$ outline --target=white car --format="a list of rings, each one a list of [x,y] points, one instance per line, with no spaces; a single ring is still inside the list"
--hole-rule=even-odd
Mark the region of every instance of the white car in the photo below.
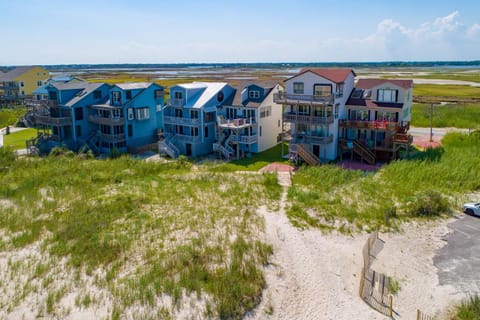
[[[480,216],[480,202],[476,203],[468,203],[464,204],[463,208],[463,212],[470,215]]]

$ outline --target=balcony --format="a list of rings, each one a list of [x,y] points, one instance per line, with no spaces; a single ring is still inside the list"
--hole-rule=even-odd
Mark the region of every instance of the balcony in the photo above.
[[[101,137],[102,141],[111,143],[115,143],[125,141],[125,135],[124,133],[118,134],[109,134],[101,133]]]
[[[67,126],[72,125],[72,119],[69,117],[53,117],[49,115],[39,115],[37,114],[34,116],[36,124],[48,125],[57,126]]]
[[[176,134],[175,137],[177,141],[180,141],[186,143],[193,143],[191,144],[201,143],[201,137],[199,136],[193,136],[178,134]]]
[[[379,121],[371,121],[351,120],[347,120],[343,119],[339,121],[339,127],[360,128],[380,130],[391,131],[395,131],[399,129],[399,125],[397,122]]]
[[[59,106],[58,100],[47,100],[47,102],[46,102],[48,107],[54,108],[58,108]]]
[[[103,125],[121,125],[125,123],[125,118],[123,117],[103,117],[95,115],[89,115],[88,117],[88,121],[92,123]]]
[[[219,127],[226,129],[240,129],[250,127],[256,124],[256,120],[253,118],[247,118],[227,119],[220,119],[222,118],[218,119],[218,123]]]
[[[308,134],[297,134],[292,137],[296,144],[297,143],[318,144],[328,144],[333,142],[333,136],[332,134],[325,136],[312,135],[311,133],[306,133]]]
[[[284,113],[283,116],[283,121],[286,122],[295,123],[316,124],[331,124],[335,121],[334,120],[333,116],[313,116],[300,114],[288,113]]]
[[[196,126],[200,126],[202,121],[198,118],[186,118],[182,117],[168,116],[164,115],[164,123],[169,124],[177,125]]]
[[[257,143],[258,141],[258,137],[255,135],[250,136],[244,135],[239,136],[233,135],[230,141],[231,141],[235,143],[250,144]]]
[[[311,95],[301,94],[291,94],[281,91],[278,93],[274,94],[274,102],[281,104],[296,104],[300,103],[311,104],[317,104],[326,105],[334,103],[334,98],[332,95],[324,96]]]
[[[183,107],[185,105],[186,101],[185,99],[177,99],[173,98],[175,99],[169,99],[167,105],[173,107]]]

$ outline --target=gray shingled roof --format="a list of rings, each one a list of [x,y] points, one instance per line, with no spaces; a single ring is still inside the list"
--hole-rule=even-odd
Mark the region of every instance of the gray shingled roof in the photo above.
[[[137,82],[135,83],[123,83],[115,84],[115,86],[116,86],[123,90],[141,89],[145,89],[151,86],[154,83],[148,82]]]
[[[13,69],[5,73],[0,73],[0,81],[11,81],[13,80],[24,73],[38,66],[19,66],[21,67],[16,67]]]
[[[87,83],[83,89],[77,93],[78,94],[66,103],[64,105],[68,107],[72,107],[73,106],[91,93],[99,88],[105,84],[103,83]]]
[[[244,82],[240,83],[236,86],[235,87],[236,90],[231,105],[234,106],[243,106],[241,96],[242,91],[247,87],[251,85],[255,85],[264,88],[265,92],[264,97],[264,99],[268,96],[271,91],[278,83],[279,82],[271,81],[251,81],[247,82]],[[258,107],[262,104],[261,103],[249,101],[247,99],[247,104],[244,106],[249,107]]]

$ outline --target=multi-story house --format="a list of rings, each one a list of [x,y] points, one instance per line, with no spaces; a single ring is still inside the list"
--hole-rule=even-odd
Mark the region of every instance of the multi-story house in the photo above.
[[[48,99],[40,101],[31,100],[30,104],[29,117],[34,122],[39,130],[44,129],[48,129],[48,134],[39,135],[38,147],[41,151],[45,151],[56,145],[60,144],[65,145],[72,149],[78,149],[80,145],[85,143],[88,136],[90,127],[87,120],[86,107],[91,104],[100,103],[107,99],[110,86],[102,83],[91,83],[75,78],[69,81],[59,82],[50,82],[45,87],[48,93]]]
[[[355,72],[350,69],[302,69],[301,72],[285,81],[285,90],[274,95],[274,101],[283,105],[283,121],[286,125],[283,136],[284,141],[289,141],[289,157],[297,162],[302,160],[313,165],[337,159],[338,129],[339,118],[345,111],[345,104],[354,87]]]
[[[359,79],[346,104],[345,112],[341,113],[339,127],[339,152],[342,154],[348,151],[351,155],[356,154],[363,160],[369,163],[374,163],[378,160],[387,161],[398,157],[398,152],[402,147],[408,152],[412,139],[408,132],[411,115],[411,111],[413,92],[413,80],[372,79]]]
[[[114,85],[110,90],[108,94],[108,100],[103,103],[91,104],[87,106],[87,110],[90,136],[88,140],[90,144],[94,143],[99,148],[101,152],[108,152],[115,148],[121,151],[133,151],[137,148],[158,142],[157,130],[163,126],[162,121],[162,112],[164,105],[164,88],[154,83],[124,83]]]
[[[170,98],[163,112],[163,139],[159,144],[159,149],[160,153],[165,153],[173,157],[175,157],[181,154],[194,157],[211,153],[213,150],[213,144],[216,138],[216,122],[217,108],[225,103],[234,93],[234,88],[226,83],[204,82],[194,82],[187,84],[179,84],[170,88]]]
[[[43,85],[43,81],[49,78],[49,72],[42,67],[36,66],[20,66],[22,67],[17,67],[7,72],[0,75],[0,100],[6,103],[14,103],[22,101],[26,96],[30,96],[35,90]]]
[[[36,140],[30,143],[44,152],[56,145],[65,145],[70,148],[76,150],[86,145],[95,152],[108,152],[114,148],[124,151],[157,142],[157,129],[162,127],[161,116],[164,100],[164,88],[152,83],[134,83],[118,84],[112,87],[103,83],[90,83],[77,78],[72,78],[66,81],[59,81],[49,82],[45,87],[48,93],[48,99],[39,101],[32,100],[31,117],[38,129],[47,128],[49,133],[42,133]]]
[[[279,93],[282,88],[278,83],[257,83],[256,84],[240,85],[235,89],[235,93],[232,98],[217,110],[217,141],[213,146],[213,150],[220,153],[226,159],[239,158],[251,153],[258,153],[277,145],[282,132],[282,106],[273,101],[274,95]]]

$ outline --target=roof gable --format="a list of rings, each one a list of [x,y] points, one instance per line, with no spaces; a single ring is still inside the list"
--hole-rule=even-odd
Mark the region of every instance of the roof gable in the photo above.
[[[298,74],[287,80],[287,81],[306,73],[310,72],[326,79],[335,83],[341,83],[345,81],[350,74],[356,75],[353,69],[341,68],[304,68]]]
[[[15,68],[3,74],[0,73],[0,81],[11,81],[25,73],[31,70],[37,68],[41,68],[38,66],[18,66],[20,67],[15,67]]]

